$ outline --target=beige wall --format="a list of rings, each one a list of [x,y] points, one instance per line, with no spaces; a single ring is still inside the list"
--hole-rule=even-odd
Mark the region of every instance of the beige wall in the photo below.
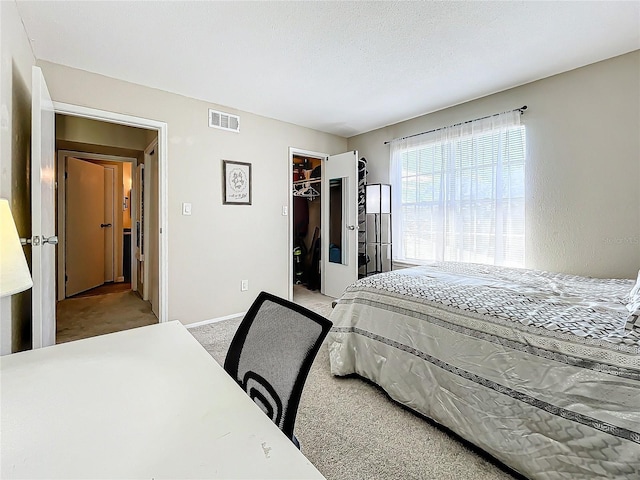
[[[599,277],[615,277],[636,278],[640,264],[640,50],[631,53],[417,118],[350,138],[348,144],[350,150],[355,149],[368,159],[369,183],[388,181],[389,147],[383,142],[396,138],[527,105],[529,109],[522,118],[527,134],[526,267]]]
[[[35,61],[14,2],[1,1],[0,6],[0,190],[0,197],[8,198],[20,237],[31,237],[31,232],[29,168],[30,160],[31,104],[31,68]],[[0,355],[31,348],[31,289],[26,292],[0,299]],[[25,247],[28,263],[31,264],[30,247]]]
[[[80,142],[98,145],[111,146],[142,151],[151,143],[151,140],[147,140],[148,130],[144,129],[78,117],[65,115],[56,115],[56,138],[74,142]],[[155,138],[155,132],[151,133]]]
[[[162,121],[168,124],[168,168],[169,318],[189,323],[235,314],[246,310],[259,291],[266,290],[282,296],[287,296],[289,259],[288,230],[289,218],[281,215],[282,207],[290,202],[288,147],[292,147],[334,154],[347,151],[346,139],[240,111],[54,64],[42,62],[43,71],[53,100]],[[253,178],[253,206],[222,205],[222,159],[251,162]],[[219,109],[241,116],[241,132],[237,134],[207,127],[207,108]],[[192,216],[181,216],[181,202],[192,203]],[[249,292],[240,292],[241,279],[249,279]]]

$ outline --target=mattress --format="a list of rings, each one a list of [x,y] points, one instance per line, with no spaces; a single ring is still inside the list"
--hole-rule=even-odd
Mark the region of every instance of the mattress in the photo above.
[[[331,370],[334,375],[357,374],[381,386],[394,400],[442,424],[523,475],[533,479],[590,478],[640,479],[640,332],[625,330],[626,304],[633,280],[597,279],[531,270],[446,262],[365,277],[349,287],[337,303],[331,315],[334,326],[328,337]]]

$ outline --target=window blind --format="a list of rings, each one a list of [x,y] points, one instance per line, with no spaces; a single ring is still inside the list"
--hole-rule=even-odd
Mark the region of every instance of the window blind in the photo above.
[[[519,123],[519,112],[510,112],[485,119],[391,142],[391,178],[394,194],[394,260],[416,263],[432,260],[446,260],[514,266],[524,266],[525,250],[525,127]]]

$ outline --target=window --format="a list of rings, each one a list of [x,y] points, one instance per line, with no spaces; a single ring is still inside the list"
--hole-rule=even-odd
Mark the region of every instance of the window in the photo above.
[[[524,267],[525,241],[525,127],[520,124],[520,112],[515,111],[391,142],[391,181],[393,186],[394,260],[416,263],[432,260],[458,261]]]

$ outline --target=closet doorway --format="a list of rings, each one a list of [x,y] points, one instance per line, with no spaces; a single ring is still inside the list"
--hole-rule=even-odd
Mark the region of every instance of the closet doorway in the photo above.
[[[322,213],[322,165],[324,156],[307,152],[295,151],[291,156],[292,187],[291,210],[292,226],[291,231],[292,237],[291,241],[292,245],[291,255],[292,261],[291,282],[298,292],[302,287],[312,291],[321,291],[321,235]]]
[[[357,151],[331,155],[289,148],[290,199],[289,248],[290,255],[289,270],[289,299],[294,299],[294,285],[314,291],[318,290],[324,295],[335,298],[339,297],[349,285],[357,280],[358,270],[358,168]]]

